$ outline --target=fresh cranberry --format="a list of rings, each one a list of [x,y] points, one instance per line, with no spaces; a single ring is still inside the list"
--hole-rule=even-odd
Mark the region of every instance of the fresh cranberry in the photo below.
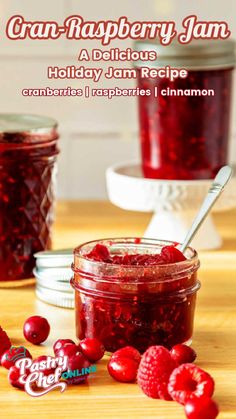
[[[139,351],[133,347],[131,346],[126,346],[116,351],[112,354],[112,358],[128,358],[132,359],[138,363],[139,364],[141,360],[141,355]]]
[[[217,405],[213,400],[208,397],[203,397],[197,398],[197,397],[192,400],[187,401],[185,405],[185,413],[187,418],[190,419],[214,419],[218,416],[219,412],[219,409]]]
[[[116,380],[120,382],[131,382],[135,381],[137,374],[138,367],[138,363],[136,361],[129,358],[115,357],[114,359],[112,356],[107,366],[109,374]]]
[[[31,358],[32,360],[32,356],[28,350],[24,347],[23,346],[17,347],[12,346],[12,347],[3,354],[1,360],[1,364],[4,368],[9,369],[13,366],[15,365],[15,363],[18,359],[25,358]]]
[[[81,352],[80,353],[78,350],[76,354],[71,356],[68,361],[68,369],[72,371],[76,370],[80,370],[83,368],[88,368],[90,365],[90,363]]]
[[[43,356],[40,356],[34,360],[32,365],[36,363],[39,363],[44,362],[42,363],[46,365],[46,362],[48,357],[45,355],[41,355]],[[55,368],[49,368],[51,369],[47,369],[41,370],[41,369],[38,371],[42,371],[44,375],[48,376],[49,375],[54,373],[55,372]]]
[[[59,357],[68,356],[66,357],[71,358],[72,355],[73,357],[76,353],[80,352],[78,345],[74,344],[70,344],[68,343],[59,350],[58,351],[56,355]]]
[[[14,365],[10,367],[8,375],[8,379],[10,384],[14,387],[16,387],[20,389],[24,389],[24,383],[23,383],[19,380],[20,378],[20,369]]]
[[[196,359],[197,355],[195,351],[190,347],[184,344],[178,344],[174,346],[173,346],[170,352],[172,359],[174,359],[178,364],[191,363]]]
[[[104,346],[101,343],[98,339],[94,338],[86,338],[79,342],[79,347],[84,356],[90,361],[95,362],[99,360],[103,357],[105,350]]]
[[[50,326],[46,318],[39,316],[33,316],[29,318],[28,318],[24,324],[23,331],[25,338],[30,342],[36,345],[37,345],[44,342],[48,337],[50,330]]]
[[[54,343],[53,348],[54,354],[57,355],[57,352],[62,348],[68,344],[74,344],[75,346],[75,342],[73,340],[69,339],[59,339]]]

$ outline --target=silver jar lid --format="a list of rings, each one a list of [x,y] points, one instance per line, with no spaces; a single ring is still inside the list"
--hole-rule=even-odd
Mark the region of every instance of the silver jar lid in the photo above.
[[[60,249],[62,250],[42,251],[35,254],[34,255],[35,259],[36,257],[36,264],[37,268],[41,269],[42,268],[55,268],[70,267],[73,261],[73,249]]]
[[[236,60],[236,54],[235,49],[236,43],[234,39],[218,40],[194,40],[187,44],[181,44],[175,40],[169,45],[161,45],[156,38],[156,40],[135,41],[134,51],[155,51],[157,54],[157,59],[154,61],[145,61],[139,60],[134,62],[134,67],[150,67],[154,68],[167,66],[179,68],[184,68],[188,70],[210,70],[231,68],[235,66]]]
[[[53,129],[57,128],[57,121],[52,118],[45,116],[30,114],[22,114],[0,113],[0,133],[31,133],[29,134],[36,133],[42,133],[47,132]]]
[[[68,308],[74,308],[75,304],[74,303],[74,292],[70,293],[61,291],[57,291],[45,288],[37,284],[36,287],[36,296],[42,301],[59,307]]]

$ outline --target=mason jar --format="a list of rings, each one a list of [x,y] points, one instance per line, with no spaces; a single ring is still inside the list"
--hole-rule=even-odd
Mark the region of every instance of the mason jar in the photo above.
[[[102,342],[108,352],[112,352],[124,346],[130,345],[143,352],[151,345],[163,345],[169,348],[178,343],[190,343],[192,337],[195,306],[197,292],[200,286],[197,276],[199,265],[198,254],[191,248],[187,249],[185,255],[187,259],[181,262],[158,265],[138,266],[107,263],[86,257],[97,244],[107,246],[111,255],[152,254],[159,254],[163,246],[170,245],[175,243],[156,240],[131,238],[121,238],[88,242],[76,248],[74,252],[74,262],[73,267],[74,275],[71,282],[75,292],[75,303],[76,335],[78,339],[91,338],[97,338]]]
[[[228,163],[232,85],[233,70],[235,65],[235,44],[234,40],[193,41],[185,46],[173,41],[169,46],[163,46],[154,41],[138,41],[135,46],[136,51],[153,50],[157,52],[157,60],[148,62],[138,61],[134,63],[137,69],[138,85],[140,89],[150,90],[150,96],[139,96],[139,118],[141,151],[143,175],[147,178],[193,180],[213,178],[221,167]],[[185,69],[189,73],[185,79],[179,77],[172,81],[167,78],[149,78],[141,77],[141,67],[166,68],[166,66],[177,69]]]
[[[0,167],[1,171],[0,182],[0,238],[1,242],[0,249],[0,281],[18,280],[32,277],[32,272],[34,265],[34,253],[51,248],[51,231],[53,220],[55,174],[57,156],[59,152],[57,144],[58,140],[57,123],[54,119],[36,115],[14,114],[0,114]]]

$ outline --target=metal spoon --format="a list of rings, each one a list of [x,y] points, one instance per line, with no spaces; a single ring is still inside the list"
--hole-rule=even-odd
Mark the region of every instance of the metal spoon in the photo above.
[[[202,205],[193,222],[185,238],[184,242],[180,245],[179,250],[183,253],[194,237],[213,206],[221,194],[225,186],[228,182],[232,174],[232,168],[228,166],[225,166],[220,169],[215,178],[204,200]]]

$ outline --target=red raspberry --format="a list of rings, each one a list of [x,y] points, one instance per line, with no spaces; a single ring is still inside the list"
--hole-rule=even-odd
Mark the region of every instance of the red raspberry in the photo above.
[[[129,358],[121,357],[114,357],[112,356],[107,366],[109,374],[116,380],[120,382],[131,382],[135,381],[137,374],[138,367],[138,363],[134,360]]]
[[[112,358],[129,358],[135,361],[139,364],[141,360],[141,355],[139,351],[135,348],[131,346],[126,346],[116,351],[112,354]]]
[[[197,398],[197,397],[192,400],[187,401],[187,402],[185,406],[185,413],[187,418],[190,419],[215,419],[218,415],[219,413],[219,409],[217,405],[213,400],[208,397],[203,397]]]
[[[23,327],[24,338],[35,345],[37,345],[44,342],[48,337],[50,330],[50,326],[46,318],[39,316],[32,316],[26,320]]]
[[[54,343],[53,348],[54,354],[57,355],[57,353],[60,349],[69,344],[71,344],[75,345],[75,342],[73,340],[69,339],[59,339]]]
[[[5,351],[9,349],[11,346],[11,342],[6,332],[0,327],[0,359]]]
[[[211,397],[214,391],[214,381],[210,375],[206,372],[193,364],[183,364],[174,370],[171,375],[169,379],[168,388],[169,393],[173,399],[181,404],[185,404],[189,400],[190,400],[196,396],[197,397],[206,396]]]
[[[23,346],[17,347],[12,346],[12,347],[5,352],[4,353],[1,358],[1,364],[4,368],[9,369],[10,369],[10,367],[14,366],[16,361],[19,359],[27,357],[32,359],[32,356],[28,350],[24,347]]]
[[[171,373],[176,366],[175,361],[171,357],[169,351],[165,347],[161,346],[151,346],[143,355],[139,366],[137,378],[138,384],[146,395],[153,398],[158,398],[168,400],[172,400],[167,390],[168,380]]]
[[[172,348],[170,352],[172,359],[173,359],[180,365],[186,363],[192,363],[196,359],[197,355],[195,351],[190,347],[184,344],[178,344],[173,347]]]
[[[86,338],[82,340],[81,340],[78,346],[80,350],[87,359],[92,362],[96,362],[102,358],[105,352],[105,349],[103,345],[98,339],[94,338]]]

